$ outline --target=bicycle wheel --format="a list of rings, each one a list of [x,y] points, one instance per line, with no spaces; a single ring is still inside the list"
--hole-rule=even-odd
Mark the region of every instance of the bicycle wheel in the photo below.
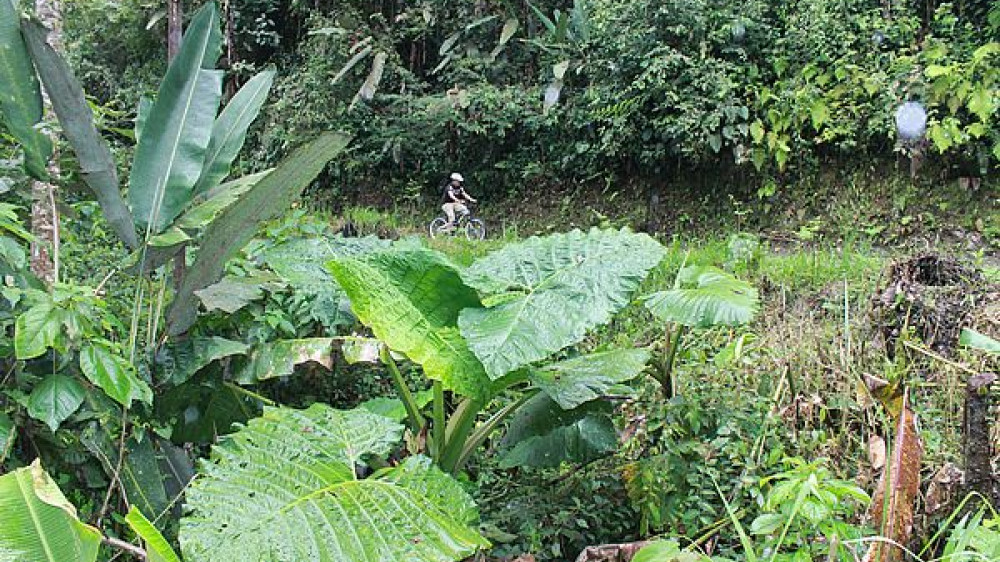
[[[429,225],[429,234],[432,239],[440,235],[449,233],[444,229],[447,224],[447,220],[443,217],[436,217]]]
[[[479,219],[473,218],[468,221],[465,229],[466,237],[470,240],[484,240],[486,233],[486,229],[484,223]]]

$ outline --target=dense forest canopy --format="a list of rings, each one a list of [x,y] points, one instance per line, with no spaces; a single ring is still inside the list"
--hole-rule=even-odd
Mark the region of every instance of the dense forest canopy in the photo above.
[[[267,166],[313,132],[345,127],[358,135],[349,160],[329,172],[328,190],[352,192],[375,185],[403,198],[431,189],[451,169],[466,170],[474,184],[503,196],[540,183],[649,181],[695,170],[744,169],[757,180],[789,170],[814,170],[833,160],[890,159],[902,151],[925,153],[938,164],[960,168],[959,175],[981,175],[1000,160],[1000,137],[995,118],[1000,10],[987,0],[954,2],[849,0],[796,2],[702,0],[632,1],[611,0],[471,2],[332,2],[249,0],[223,3],[228,44],[221,63],[231,70],[229,92],[255,72],[273,65],[279,72],[278,82],[244,163],[251,167]],[[141,96],[152,91],[165,65],[163,3],[137,0],[69,1],[65,5],[67,40],[88,92],[129,120]],[[926,145],[901,146],[894,133],[893,112],[907,99],[922,102],[930,116]]]

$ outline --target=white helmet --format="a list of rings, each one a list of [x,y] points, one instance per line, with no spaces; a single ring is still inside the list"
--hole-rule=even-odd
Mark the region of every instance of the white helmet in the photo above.
[[[460,182],[464,182],[464,179],[462,175],[458,173],[453,173],[450,175],[450,179],[453,180]]]

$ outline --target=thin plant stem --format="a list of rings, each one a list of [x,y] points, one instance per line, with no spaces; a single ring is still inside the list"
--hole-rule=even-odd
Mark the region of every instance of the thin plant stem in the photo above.
[[[406,410],[410,425],[411,430],[414,435],[418,434],[424,427],[426,423],[417,406],[412,394],[409,389],[396,363],[392,358],[390,353],[387,347],[382,346],[380,350],[380,358],[389,371],[398,395]]]
[[[473,430],[465,441],[455,465],[455,470],[458,471],[462,470],[477,448],[482,445],[485,441],[496,429],[499,425],[528,401],[537,394],[537,390],[533,392],[526,392],[517,400],[501,409],[492,416],[484,423]]]
[[[434,462],[441,463],[441,455],[444,451],[444,436],[445,432],[444,409],[444,386],[442,386],[441,381],[434,381],[434,421],[431,427],[431,434],[434,438],[434,447],[433,452]]]

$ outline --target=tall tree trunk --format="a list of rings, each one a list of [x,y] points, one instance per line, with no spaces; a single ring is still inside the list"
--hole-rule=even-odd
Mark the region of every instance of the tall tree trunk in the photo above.
[[[183,24],[183,17],[182,0],[167,0],[168,5],[167,12],[167,24],[168,28],[167,43],[167,48],[168,62],[173,60],[179,50],[181,43]]]
[[[59,279],[59,217],[56,202],[56,187],[54,182],[58,180],[60,173],[57,150],[54,150],[48,169],[50,177],[48,182],[35,180],[32,183],[31,229],[35,239],[31,244],[30,270],[48,286]],[[35,5],[36,14],[40,21],[51,30],[49,41],[57,50],[61,50],[62,28],[61,6],[59,0],[36,0]],[[43,89],[45,113],[45,121],[54,123],[55,119],[47,94]],[[51,134],[54,148],[58,145],[55,136]]]

